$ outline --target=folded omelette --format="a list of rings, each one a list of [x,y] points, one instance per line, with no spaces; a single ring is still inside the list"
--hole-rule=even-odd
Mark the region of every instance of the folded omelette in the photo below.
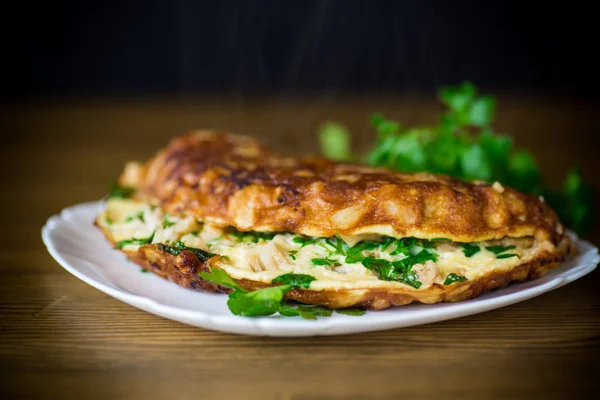
[[[497,183],[468,182],[429,173],[410,174],[355,164],[334,162],[319,158],[292,158],[277,154],[251,137],[229,133],[199,131],[177,137],[144,164],[132,162],[126,165],[118,181],[120,189],[108,199],[95,222],[112,244],[145,269],[186,288],[227,293],[229,289],[201,279],[198,273],[220,268],[248,291],[273,285],[274,278],[286,273],[307,274],[315,278],[308,289],[295,289],[286,294],[286,299],[333,308],[360,307],[377,310],[416,302],[427,303],[464,301],[513,282],[536,279],[563,261],[572,250],[570,240],[553,210],[540,198],[522,193]]]

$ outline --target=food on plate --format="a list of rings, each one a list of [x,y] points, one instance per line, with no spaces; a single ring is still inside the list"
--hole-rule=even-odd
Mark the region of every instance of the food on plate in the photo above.
[[[474,298],[487,291],[541,276],[566,258],[571,251],[571,242],[555,212],[540,198],[522,193],[498,183],[469,182],[429,173],[407,173],[310,157],[300,159],[279,155],[249,136],[209,131],[195,131],[174,139],[145,163],[130,162],[126,165],[95,223],[110,242],[143,268],[186,288],[228,293],[230,310],[239,315],[299,314],[281,301],[287,300],[334,309],[356,308],[378,310],[416,302],[427,303],[463,301]]]

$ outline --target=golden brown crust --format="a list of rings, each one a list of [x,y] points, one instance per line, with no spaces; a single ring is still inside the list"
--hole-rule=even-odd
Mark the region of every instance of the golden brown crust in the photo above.
[[[430,287],[417,289],[404,285],[384,289],[380,288],[293,290],[286,295],[286,299],[333,308],[358,307],[381,309],[417,302],[426,303],[464,301],[494,289],[507,286],[512,282],[533,279],[540,276],[563,260],[570,252],[570,242],[554,211],[539,199],[499,185],[479,182],[469,183],[443,176],[428,174],[408,174],[350,164],[335,163],[321,159],[294,159],[277,155],[249,137],[211,132],[195,132],[176,139],[143,166],[132,164],[122,174],[120,183],[138,187],[137,197],[145,201],[158,202],[164,212],[180,216],[192,216],[209,224],[220,226],[232,226],[240,230],[292,232],[313,236],[352,235],[374,233],[390,236],[427,238],[444,237],[457,242],[479,242],[510,237],[533,237],[539,243],[549,240],[555,245],[537,253],[533,259],[506,271],[494,271],[473,280],[449,285],[434,284]],[[200,290],[226,292],[231,290],[203,280],[197,274],[220,265],[219,255],[203,261],[190,251],[183,250],[177,255],[169,253],[159,244],[150,244],[126,253],[130,259],[147,269],[183,287]],[[238,283],[250,291],[271,285],[242,278]],[[112,241],[110,233],[105,230],[105,235]]]
[[[553,252],[546,251],[538,255],[535,259],[504,272],[492,272],[477,279],[449,285],[435,284],[428,289],[416,290],[410,288],[339,290],[330,289],[317,291],[296,289],[285,295],[285,300],[294,300],[302,303],[326,306],[332,308],[358,307],[375,310],[404,305],[415,302],[429,304],[441,302],[456,302],[472,299],[492,290],[506,287],[512,282],[520,282],[538,278],[564,260],[570,249],[570,242],[566,237]],[[205,262],[198,259],[192,252],[183,251],[177,256],[165,251],[157,244],[143,245],[136,251],[125,252],[130,259],[150,271],[183,287],[206,291],[229,293],[230,289],[215,285],[200,278],[197,274],[202,271],[209,271],[212,266],[218,267],[218,255]],[[271,285],[244,279],[237,282],[247,290],[257,290]]]
[[[484,241],[509,237],[533,236],[540,240],[549,239],[558,244],[565,233],[554,211],[538,198],[511,189],[485,183],[468,183],[447,177],[428,174],[408,174],[350,164],[335,163],[321,159],[297,159],[279,156],[249,137],[211,132],[195,132],[175,139],[142,167],[131,166],[121,175],[121,183],[139,187],[139,196],[157,200],[165,212],[175,215],[191,215],[200,220],[217,226],[233,226],[239,230],[276,231],[290,231],[311,236],[354,235],[364,233],[377,233],[390,236],[427,238],[445,237],[458,242]]]

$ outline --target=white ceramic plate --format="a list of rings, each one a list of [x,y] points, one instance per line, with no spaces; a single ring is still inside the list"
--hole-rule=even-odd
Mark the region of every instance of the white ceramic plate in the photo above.
[[[516,284],[504,289],[496,290],[466,302],[428,305],[416,304],[379,311],[371,311],[360,317],[336,314],[316,320],[275,316],[255,318],[239,317],[231,314],[226,305],[227,295],[206,293],[183,288],[150,273],[141,273],[140,267],[126,259],[122,253],[113,249],[101,233],[92,223],[103,204],[98,202],[75,205],[50,218],[42,230],[43,240],[51,255],[68,271],[83,281],[117,299],[151,313],[187,324],[213,330],[250,335],[285,336],[337,335],[405,327],[452,319],[483,312],[520,302],[558,288],[579,278],[594,270],[600,259],[597,248],[571,234],[580,253],[538,280]]]

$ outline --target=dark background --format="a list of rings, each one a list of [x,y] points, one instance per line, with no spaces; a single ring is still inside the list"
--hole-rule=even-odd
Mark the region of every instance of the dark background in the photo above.
[[[536,93],[547,95],[595,99],[598,62],[594,61],[597,47],[597,25],[590,7],[581,2],[548,2],[384,1],[328,0],[318,1],[148,1],[113,2],[19,2],[5,7],[3,29],[5,60],[2,67],[3,100],[53,97],[148,95],[193,95],[219,92],[252,93],[390,93],[422,92],[432,95],[439,86],[469,79],[484,90]]]

